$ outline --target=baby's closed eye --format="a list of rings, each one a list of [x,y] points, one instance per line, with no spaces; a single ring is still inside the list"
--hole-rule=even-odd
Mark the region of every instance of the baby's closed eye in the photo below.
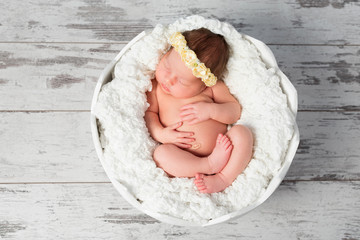
[[[192,86],[186,83],[185,82],[183,79],[180,79],[179,82],[181,84],[184,86]]]

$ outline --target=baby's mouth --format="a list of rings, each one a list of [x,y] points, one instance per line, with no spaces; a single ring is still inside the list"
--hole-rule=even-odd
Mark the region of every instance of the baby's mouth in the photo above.
[[[161,83],[162,88],[163,88],[165,91],[170,92],[170,90],[165,84]]]

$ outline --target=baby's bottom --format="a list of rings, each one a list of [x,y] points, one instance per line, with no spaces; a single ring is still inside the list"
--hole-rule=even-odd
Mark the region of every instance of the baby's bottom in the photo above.
[[[220,192],[230,185],[247,166],[252,156],[253,144],[253,136],[250,130],[244,126],[240,125],[234,125],[224,136],[220,134],[213,152],[208,157],[199,157],[185,150],[179,148],[172,144],[163,144],[156,148],[154,154],[154,159],[158,166],[170,175],[177,177],[195,177],[195,183],[200,192],[207,193]]]

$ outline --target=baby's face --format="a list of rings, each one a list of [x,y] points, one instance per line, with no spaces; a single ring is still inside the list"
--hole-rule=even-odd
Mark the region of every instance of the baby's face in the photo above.
[[[192,73],[191,69],[187,67],[183,61],[181,60],[181,56],[172,48],[163,56],[158,65],[156,69],[156,79],[159,84],[161,88],[165,93],[173,96],[177,98],[187,98],[195,96],[202,92],[206,87],[200,78],[196,78]]]

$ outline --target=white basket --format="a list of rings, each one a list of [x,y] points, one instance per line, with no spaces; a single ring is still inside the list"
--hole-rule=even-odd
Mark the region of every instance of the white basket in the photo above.
[[[128,191],[126,187],[116,180],[112,173],[105,163],[103,155],[103,150],[101,146],[98,127],[97,123],[97,119],[94,113],[94,109],[102,86],[112,80],[112,73],[116,64],[122,56],[133,44],[146,35],[145,30],[127,44],[115,58],[108,64],[99,77],[94,93],[92,101],[90,117],[92,136],[96,151],[102,165],[111,182],[118,191],[130,204],[152,217],[166,223],[184,226],[206,226],[219,223],[242,216],[258,206],[262,203],[273,193],[283,180],[294,158],[300,140],[298,127],[295,121],[294,126],[294,133],[289,143],[285,158],[281,168],[276,175],[274,175],[266,190],[258,200],[252,204],[238,211],[233,212],[211,220],[205,224],[201,225],[181,219],[158,213],[145,210],[132,194]],[[279,69],[272,51],[262,42],[249,36],[243,34],[244,37],[256,46],[261,55],[262,60],[267,64],[267,66],[276,69],[277,73],[280,77],[280,86],[287,97],[288,104],[295,117],[297,113],[298,99],[296,90],[284,73]]]

